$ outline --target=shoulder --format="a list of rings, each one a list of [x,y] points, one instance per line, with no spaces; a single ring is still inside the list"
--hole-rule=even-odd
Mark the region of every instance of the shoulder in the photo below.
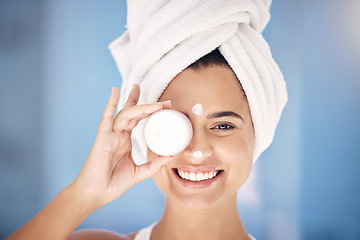
[[[136,233],[134,233],[126,235],[121,235],[117,233],[111,231],[99,229],[84,229],[86,230],[81,230],[73,232],[68,239],[69,240],[96,240],[100,239],[107,240],[133,240],[135,237]]]

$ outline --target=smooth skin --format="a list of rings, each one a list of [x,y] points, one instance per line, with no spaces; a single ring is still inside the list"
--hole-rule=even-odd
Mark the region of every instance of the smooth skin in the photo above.
[[[240,84],[232,70],[227,67],[211,66],[200,70],[186,69],[174,78],[160,98],[159,101],[171,100],[172,108],[187,115],[193,125],[193,137],[189,146],[182,152],[178,154],[153,177],[154,182],[166,195],[165,210],[163,216],[152,232],[152,239],[161,240],[169,239],[176,240],[192,239],[207,240],[228,239],[226,240],[250,239],[241,221],[237,207],[237,191],[244,183],[252,170],[254,143],[254,131],[249,106]],[[179,177],[174,172],[174,168],[192,168],[196,169],[209,167],[223,170],[218,180],[208,187],[195,189],[183,186],[179,181]],[[203,114],[198,116],[192,113],[192,108],[197,102],[203,105]],[[231,112],[238,114],[242,118],[231,116],[214,117],[214,113]],[[202,158],[197,158],[192,155],[197,151],[202,151]],[[148,160],[157,156],[148,149]]]
[[[142,180],[151,177],[162,191],[167,195],[164,215],[153,230],[151,239],[163,240],[168,239],[176,240],[193,239],[201,240],[234,239],[250,239],[237,212],[237,191],[243,184],[251,173],[255,137],[248,104],[240,85],[231,69],[227,67],[212,66],[199,70],[185,69],[172,80],[156,104],[137,105],[140,92],[139,86],[135,85],[123,110],[113,119],[119,94],[118,89],[114,89],[104,112],[94,145],[81,171],[75,181],[58,194],[55,199],[36,216],[11,236],[9,239],[134,239],[136,233],[123,236],[106,230],[83,230],[72,233],[83,220],[99,207],[119,197],[127,190]],[[160,110],[170,108],[183,112],[188,116],[193,126],[194,134],[190,145],[182,152],[170,158],[158,156],[148,150],[148,163],[141,166],[134,165],[131,153],[131,131],[139,121]],[[191,189],[180,184],[173,170],[179,167],[214,167],[223,170],[217,181],[210,186],[203,189]],[[208,118],[213,112],[231,111],[241,116],[242,120],[232,116]],[[197,103],[202,103],[205,112],[200,116],[192,114],[191,109]],[[193,151],[200,151],[204,154],[201,158],[193,158]]]

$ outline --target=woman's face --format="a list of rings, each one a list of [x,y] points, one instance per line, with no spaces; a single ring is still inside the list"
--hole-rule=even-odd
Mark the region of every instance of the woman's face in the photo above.
[[[199,70],[186,69],[176,76],[171,82],[158,101],[171,100],[173,109],[184,113],[191,121],[193,128],[193,137],[189,146],[182,152],[178,154],[152,178],[158,186],[166,195],[168,200],[174,202],[184,208],[189,209],[206,209],[218,207],[226,200],[233,196],[248,177],[252,167],[254,144],[254,134],[249,107],[240,85],[231,69],[219,66],[214,66]],[[155,158],[155,154],[148,149],[148,160]]]

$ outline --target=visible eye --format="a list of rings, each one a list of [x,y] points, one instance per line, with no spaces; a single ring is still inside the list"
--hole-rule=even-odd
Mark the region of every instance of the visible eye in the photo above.
[[[234,129],[235,127],[229,124],[223,123],[219,124],[214,127],[214,129],[223,130],[227,130]]]

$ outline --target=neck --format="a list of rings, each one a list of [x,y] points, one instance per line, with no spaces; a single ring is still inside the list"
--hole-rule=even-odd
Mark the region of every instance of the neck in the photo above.
[[[152,239],[172,239],[176,240],[187,239],[197,239],[201,240],[204,239],[208,240],[217,239],[249,239],[249,238],[239,216],[237,209],[236,194],[235,194],[220,206],[212,209],[201,210],[185,209],[167,199],[164,214],[162,218],[156,226],[153,228]]]

